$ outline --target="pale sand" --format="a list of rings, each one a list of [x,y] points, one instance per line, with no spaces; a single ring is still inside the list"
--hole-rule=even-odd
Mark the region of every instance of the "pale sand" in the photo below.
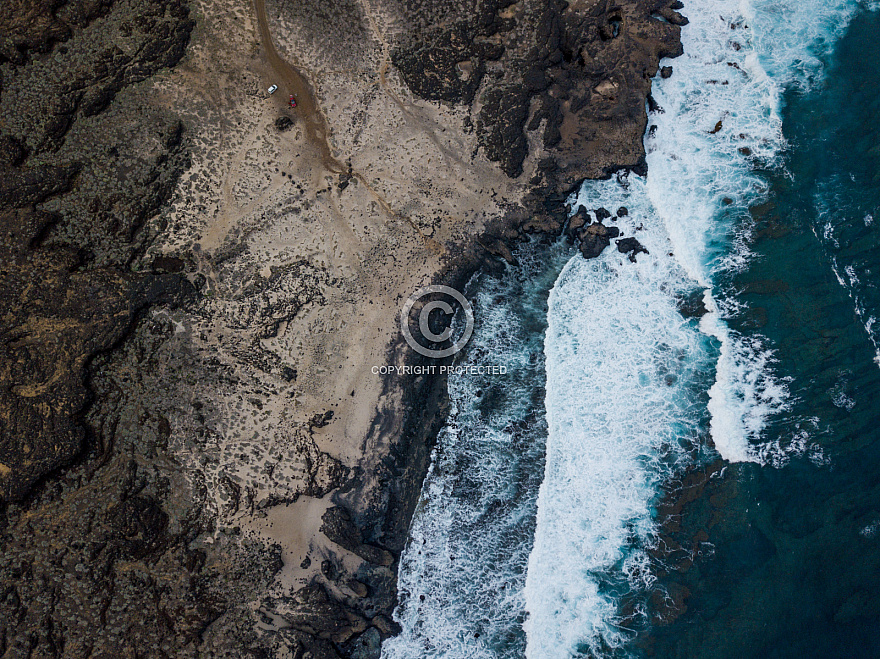
[[[386,455],[398,426],[370,432],[378,413],[400,419],[401,387],[371,373],[372,366],[402,362],[406,355],[400,348],[399,311],[407,297],[434,278],[509,203],[517,202],[524,188],[475,151],[475,137],[463,131],[464,111],[415,99],[389,66],[387,43],[397,18],[374,11],[366,0],[361,3],[372,34],[343,59],[335,55],[332,31],[322,43],[301,33],[287,9],[268,3],[269,27],[282,57],[294,54],[313,85],[330,133],[330,154],[337,163],[350,162],[356,176],[343,191],[300,125],[280,134],[272,123],[288,109],[285,88],[268,97],[266,87],[278,81],[262,59],[252,8],[237,1],[194,0],[197,28],[188,55],[178,67],[155,80],[145,98],[174,108],[184,116],[193,164],[181,179],[154,254],[194,255],[207,282],[206,297],[195,312],[174,311],[180,360],[171,367],[192,371],[186,390],[168,391],[169,400],[208,401],[203,430],[186,405],[173,405],[171,450],[195,483],[203,482],[221,534],[234,526],[282,546],[285,565],[274,592],[287,592],[320,576],[321,557],[333,551],[352,575],[362,560],[334,545],[320,532],[320,515],[331,505],[334,462],[362,470],[364,493],[377,488],[374,466]],[[330,410],[335,418],[324,428],[310,428],[309,419]],[[298,371],[294,382],[280,376],[283,365]],[[276,336],[265,335],[274,318],[280,320]],[[534,171],[534,159],[527,161],[523,181]],[[299,567],[306,555],[312,559],[309,568]]]

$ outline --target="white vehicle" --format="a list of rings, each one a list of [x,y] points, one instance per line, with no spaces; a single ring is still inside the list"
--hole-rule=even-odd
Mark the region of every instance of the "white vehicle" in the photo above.
[[[274,84],[273,84],[267,90],[270,95],[274,93],[278,88],[278,86]]]

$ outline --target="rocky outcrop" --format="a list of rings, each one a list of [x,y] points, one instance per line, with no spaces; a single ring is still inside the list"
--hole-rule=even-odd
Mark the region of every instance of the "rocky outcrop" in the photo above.
[[[636,256],[640,253],[649,254],[648,250],[634,237],[628,237],[616,241],[616,246],[618,251],[629,256],[630,261],[636,262]]]
[[[96,133],[91,117],[109,104],[116,92],[181,59],[192,25],[180,0],[147,3],[118,1],[111,10],[110,3],[14,3],[4,6],[0,21],[17,54],[4,66],[1,106],[5,119],[0,132],[0,221],[4,227],[0,255],[6,265],[0,277],[0,292],[6,311],[0,322],[4,358],[0,379],[8,384],[0,395],[0,497],[18,501],[40,477],[70,461],[81,450],[84,436],[79,416],[90,398],[85,384],[87,364],[95,354],[116,344],[124,336],[140,309],[153,302],[178,300],[189,289],[177,275],[132,272],[127,266],[145,247],[147,237],[137,233],[165,201],[186,159],[181,147],[182,126],[178,121],[155,113],[138,123],[118,111],[102,116],[102,132]],[[135,51],[133,56],[118,51],[120,42]],[[142,142],[131,142],[140,129]],[[40,55],[51,50],[53,57],[47,60]]]
[[[412,91],[423,98],[472,105],[480,143],[489,158],[496,161],[511,178],[520,176],[531,139],[547,153],[529,184],[535,187],[534,210],[548,194],[566,192],[582,179],[604,175],[617,168],[645,169],[642,139],[647,121],[645,102],[650,90],[650,80],[658,71],[660,58],[681,55],[680,26],[687,22],[676,10],[681,4],[667,0],[630,0],[613,4],[600,0],[567,3],[561,0],[464,0],[453,3],[421,3],[412,6],[413,30],[400,39],[392,59]]]
[[[611,226],[606,226],[600,222],[593,222],[578,233],[578,238],[580,241],[579,249],[585,258],[594,258],[600,255],[604,249],[610,245],[611,239],[619,236],[619,228]]]
[[[0,268],[0,586],[0,655],[62,657],[189,656],[212,642],[206,629],[214,622],[236,637],[236,655],[249,656],[249,627],[233,633],[216,620],[227,607],[226,580],[253,584],[257,572],[271,574],[280,567],[277,553],[261,550],[243,562],[234,544],[222,539],[212,548],[192,544],[210,526],[202,514],[204,494],[190,488],[162,457],[170,432],[168,421],[143,405],[134,420],[125,418],[116,387],[95,390],[92,374],[105,368],[123,380],[137,359],[124,366],[112,358],[114,348],[134,343],[143,362],[173,331],[167,323],[141,323],[149,306],[160,303],[171,309],[191,303],[197,292],[173,260],[156,261],[155,268],[135,267],[159,227],[152,222],[187,163],[183,125],[174,115],[138,99],[135,85],[182,58],[193,24],[183,0],[11,0],[0,7]]]
[[[704,299],[705,293],[705,289],[697,289],[684,297],[677,300],[677,305],[680,312],[684,318],[700,318],[708,312]]]
[[[678,13],[682,3],[668,0],[629,0],[617,3],[594,0],[567,2],[560,0],[460,0],[456,2],[405,4],[413,29],[399,36],[391,57],[409,88],[423,98],[468,106],[471,112],[465,129],[475,129],[481,150],[511,178],[522,177],[527,156],[536,162],[523,186],[528,188],[522,209],[510,209],[504,224],[482,238],[487,250],[510,261],[510,245],[519,238],[517,231],[556,233],[564,227],[569,209],[565,206],[569,193],[586,178],[603,178],[622,168],[644,173],[646,167],[643,142],[652,77],[658,73],[661,58],[681,55],[680,27],[688,21]],[[591,234],[585,255],[599,249],[606,237],[595,242]],[[672,67],[664,67],[663,75],[671,76]]]
[[[604,224],[606,222],[613,222],[620,218],[628,215],[628,209],[624,207],[619,207],[614,215],[606,209],[601,207],[592,211],[592,215],[581,205],[568,221],[564,231],[570,242],[576,242],[584,258],[596,258],[610,245],[612,240],[620,236],[620,231],[616,226]],[[635,262],[638,254],[650,252],[634,237],[616,239],[615,244],[618,252],[628,255],[630,261]]]

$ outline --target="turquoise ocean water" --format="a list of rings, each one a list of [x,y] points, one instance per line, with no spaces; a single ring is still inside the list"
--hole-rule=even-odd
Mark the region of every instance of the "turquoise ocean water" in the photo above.
[[[751,264],[731,281],[745,307],[730,323],[744,333],[760,332],[775,349],[774,370],[788,381],[790,408],[775,417],[765,431],[765,442],[788,445],[801,440],[804,450],[773,469],[753,464],[734,466],[702,495],[719,498],[715,511],[702,500],[684,509],[682,538],[707,529],[715,552],[685,572],[671,572],[666,579],[690,588],[688,610],[672,624],[657,627],[648,646],[659,657],[880,657],[880,372],[877,361],[877,318],[880,314],[880,229],[873,221],[880,211],[880,96],[880,14],[862,10],[830,52],[821,81],[807,90],[792,89],[786,93],[782,127],[789,144],[782,171],[766,173],[770,188],[766,203],[756,210]]]
[[[573,208],[627,210],[615,223],[649,249],[633,263],[612,248],[590,262],[563,241],[523,245],[519,265],[475,277],[466,293],[474,303],[478,325],[460,363],[504,363],[509,374],[450,380],[451,418],[440,436],[399,571],[401,635],[384,643],[384,658],[775,657],[880,657],[880,214],[880,15],[866,3],[702,0],[686,3],[685,56],[671,61],[673,77],[655,81],[654,96],[661,109],[651,114],[645,140],[649,176],[621,175],[607,181],[587,182],[571,200]],[[679,312],[684,299],[703,301],[702,318]]]

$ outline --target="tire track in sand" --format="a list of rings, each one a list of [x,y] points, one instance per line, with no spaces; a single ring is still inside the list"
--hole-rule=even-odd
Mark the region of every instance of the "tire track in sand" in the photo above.
[[[311,87],[299,71],[278,54],[271,37],[265,6],[265,0],[254,0],[261,44],[268,62],[287,90],[294,95],[297,101],[297,109],[301,115],[307,139],[320,153],[322,163],[326,170],[333,174],[348,174],[358,179],[371,194],[390,217],[407,222],[421,239],[429,250],[435,252],[443,252],[442,248],[437,242],[423,234],[413,219],[394,210],[379,192],[375,190],[359,172],[352,171],[332,155],[329,142],[329,133],[326,121],[318,106],[315,96]]]

